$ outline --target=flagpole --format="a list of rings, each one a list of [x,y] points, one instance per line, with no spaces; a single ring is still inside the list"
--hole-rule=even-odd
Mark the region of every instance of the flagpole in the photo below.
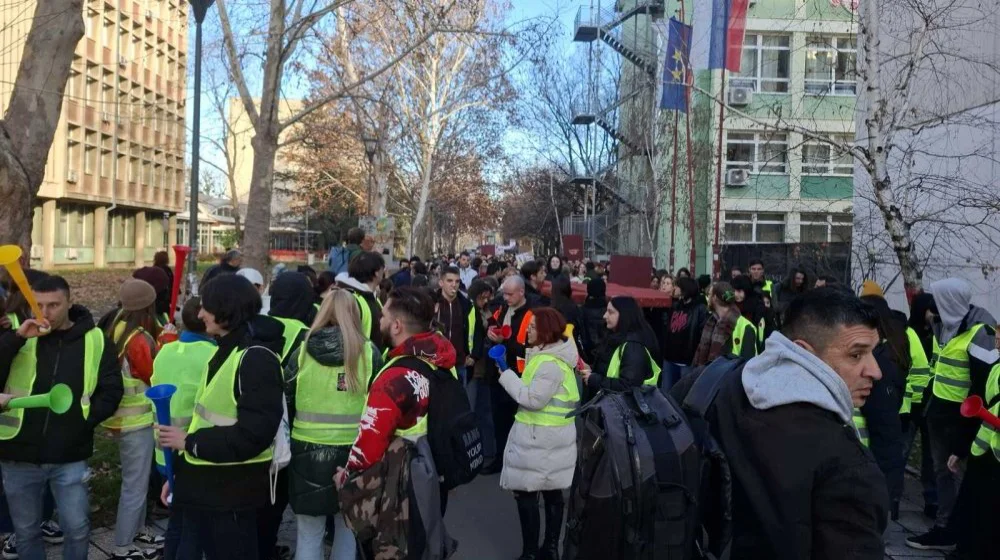
[[[713,273],[716,279],[721,278],[720,241],[720,228],[723,156],[725,105],[727,56],[728,52],[728,43],[723,47],[723,64],[720,70],[721,76],[721,84],[719,106],[719,120],[716,175],[715,212],[713,255]],[[726,44],[728,42],[728,34]]]
[[[677,180],[678,152],[679,147],[678,140],[679,115],[680,111],[675,110],[675,117],[673,133],[673,156],[672,179],[671,202],[671,235],[670,244],[669,267],[674,271],[676,267],[675,258],[676,223],[677,211],[676,201],[677,199]]]
[[[696,225],[695,214],[693,170],[693,159],[691,139],[691,103],[692,93],[691,84],[685,89],[687,113],[685,117],[686,133],[687,186],[689,209],[689,239],[690,243],[689,258],[689,269],[692,275],[696,274],[696,240],[695,235]],[[684,23],[686,9],[685,0],[680,0],[679,11],[680,20]],[[685,68],[685,83],[689,80],[693,81],[693,73],[689,68]]]

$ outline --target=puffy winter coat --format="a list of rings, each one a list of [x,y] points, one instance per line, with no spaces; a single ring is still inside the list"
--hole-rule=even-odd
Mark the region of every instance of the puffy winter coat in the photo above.
[[[292,459],[288,467],[289,493],[289,503],[296,514],[318,516],[332,515],[339,511],[338,498],[333,481],[337,468],[345,466],[352,446],[331,446],[293,440],[291,442]],[[294,418],[299,352],[307,351],[314,360],[327,367],[341,367],[344,363],[343,339],[339,327],[331,326],[322,329],[312,334],[305,345],[293,352],[285,369],[286,391],[290,418]],[[381,355],[373,350],[372,372],[377,372],[381,367]]]
[[[504,454],[500,485],[504,490],[525,491],[557,490],[569,488],[572,482],[577,453],[575,424],[559,427],[529,425],[515,421],[510,433]],[[544,362],[539,365],[530,385],[525,385],[520,377],[509,369],[501,374],[499,382],[522,409],[541,410],[558,391],[563,381],[563,372],[558,366],[550,362]],[[527,353],[528,362],[537,354],[545,354],[553,356],[572,367],[577,363],[578,355],[575,343],[571,339],[541,348],[528,348]]]

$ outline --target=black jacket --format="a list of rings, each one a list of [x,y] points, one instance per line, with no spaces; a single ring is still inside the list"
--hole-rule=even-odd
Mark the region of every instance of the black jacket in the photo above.
[[[551,302],[549,297],[545,296],[528,281],[525,279],[525,296],[529,303],[533,307],[538,307],[549,306]]]
[[[524,305],[514,311],[510,324],[512,332],[511,336],[503,342],[506,350],[506,361],[508,366],[518,373],[522,370],[517,368],[517,358],[524,360],[526,356],[526,337],[519,341],[519,334],[522,325],[528,312],[533,306],[531,300],[527,299]],[[496,311],[488,321],[489,327],[498,327],[504,325],[504,318],[508,311],[508,307],[505,303]],[[492,341],[487,341],[492,345]]]
[[[892,359],[892,353],[885,342],[875,348],[874,355],[883,377],[873,384],[872,392],[860,410],[864,416],[869,434],[869,445],[879,467],[885,476],[891,501],[899,501],[903,493],[903,483],[906,460],[904,452],[904,439],[901,420],[899,414],[906,382],[906,377]]]
[[[585,346],[586,352],[591,360],[598,360],[600,351],[609,334],[604,317],[606,311],[607,305],[606,301],[603,300],[599,301],[588,301],[583,304],[580,309],[584,320],[586,333]]]
[[[233,391],[237,404],[237,422],[234,426],[205,428],[187,436],[185,450],[202,459],[215,463],[232,463],[246,461],[258,455],[271,445],[282,418],[283,387],[281,366],[276,356],[260,348],[249,350],[239,369]],[[271,462],[226,466],[207,466],[193,465],[182,459],[175,461],[175,486],[174,503],[186,507],[219,511],[248,510],[264,506],[270,499],[268,472]],[[231,332],[219,340],[219,348],[209,364],[208,383],[232,352],[254,346],[264,346],[276,354],[280,353],[284,342],[282,325],[276,319],[258,315],[250,323]]]
[[[755,409],[749,402],[742,384],[742,368],[738,368],[725,379],[708,415],[712,433],[726,454],[733,480],[732,514],[733,532],[732,558],[780,560],[882,560],[884,552],[882,537],[888,518],[888,497],[884,478],[869,451],[861,445],[853,425],[844,423],[836,414],[807,403],[795,403],[764,410]],[[670,392],[679,402],[683,400],[697,376],[692,374],[678,382]]]
[[[581,308],[570,300],[553,301],[553,306],[564,318],[568,325],[573,325],[573,337],[577,347],[579,355],[585,359],[589,356],[589,351],[587,347],[588,336],[587,331],[587,325]]]
[[[75,304],[69,311],[69,318],[74,324],[69,330],[55,331],[38,338],[36,353],[36,375],[31,394],[48,393],[55,384],[66,384],[71,388],[74,398],[71,408],[64,414],[54,414],[47,408],[26,409],[21,430],[13,440],[0,441],[0,460],[25,462],[37,464],[48,463],[64,464],[88,459],[93,453],[93,431],[100,423],[112,416],[117,409],[123,394],[123,381],[115,346],[106,335],[101,359],[97,386],[92,396],[89,417],[83,420],[80,398],[83,390],[83,367],[86,333],[95,327],[92,316],[86,308]],[[13,360],[26,341],[13,331],[6,331],[0,337],[0,385],[6,384]]]
[[[617,348],[610,339],[592,373],[588,379],[587,386],[593,393],[600,390],[623,391],[635,387],[641,386],[645,380],[653,377],[653,372],[650,362],[650,356],[656,361],[658,354],[654,341],[644,340],[640,333],[630,333],[625,340],[620,365],[619,377],[613,379],[605,376],[613,355]]]
[[[234,274],[239,271],[239,268],[231,265],[227,262],[220,262],[220,263],[212,266],[205,272],[200,282],[199,287],[204,287],[207,283],[209,281],[217,276],[225,274]]]
[[[693,362],[694,356],[701,338],[703,328],[708,317],[708,310],[702,298],[699,296],[685,302],[675,300],[672,307],[659,314],[660,324],[651,324],[657,334],[664,361],[680,364],[689,365]]]
[[[456,351],[456,365],[465,366],[465,359],[471,352],[468,339],[468,316],[472,306],[471,302],[460,292],[456,293],[456,298],[453,302],[449,302],[441,295],[441,290],[437,290],[433,295],[437,306],[436,321],[441,332],[452,344]]]

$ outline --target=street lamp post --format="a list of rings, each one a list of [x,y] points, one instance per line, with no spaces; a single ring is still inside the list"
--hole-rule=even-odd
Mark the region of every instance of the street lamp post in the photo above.
[[[375,136],[370,136],[366,134],[362,139],[365,149],[365,153],[370,165],[367,181],[367,200],[366,211],[367,215],[372,216],[372,200],[373,182],[375,167],[374,162],[379,149],[379,138]]]
[[[192,132],[191,188],[190,197],[189,244],[190,248],[188,269],[191,274],[196,274],[196,270],[198,247],[198,212],[200,157],[201,83],[202,63],[202,26],[208,9],[216,0],[188,0],[193,12],[196,24],[194,86],[194,98]]]

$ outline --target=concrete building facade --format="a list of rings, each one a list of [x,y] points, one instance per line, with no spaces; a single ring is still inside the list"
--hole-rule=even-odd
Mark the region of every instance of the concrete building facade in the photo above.
[[[32,266],[46,269],[71,266],[139,266],[150,261],[154,253],[174,243],[175,215],[183,209],[186,188],[185,153],[185,92],[188,10],[185,0],[88,0],[84,3],[85,35],[78,44],[64,96],[63,108],[34,210],[31,255]],[[34,1],[0,5],[0,102],[7,106],[34,10]]]

